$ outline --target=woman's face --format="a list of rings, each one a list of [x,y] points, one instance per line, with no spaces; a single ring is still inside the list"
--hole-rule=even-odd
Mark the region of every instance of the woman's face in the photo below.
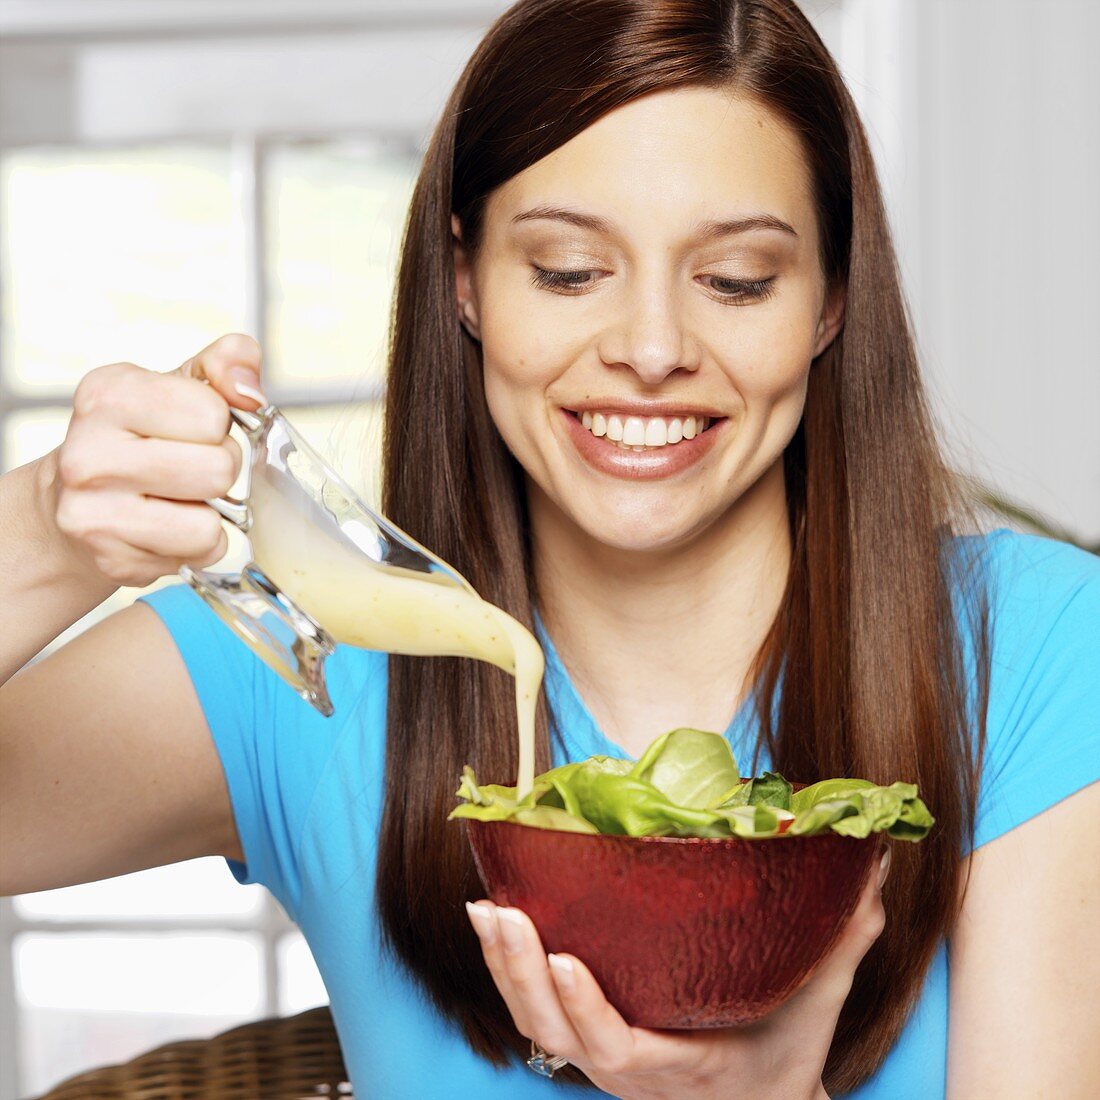
[[[551,508],[599,542],[626,550],[667,549],[688,542],[733,510],[739,500],[780,458],[801,418],[811,363],[839,329],[842,300],[827,293],[820,262],[810,176],[794,133],[762,106],[718,90],[692,88],[653,94],[617,109],[494,191],[487,200],[481,249],[472,265],[459,245],[454,250],[461,318],[482,345],[487,406],[506,444],[527,473],[532,510]]]

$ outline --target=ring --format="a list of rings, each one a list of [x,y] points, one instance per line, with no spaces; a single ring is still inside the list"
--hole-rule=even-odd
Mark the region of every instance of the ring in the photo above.
[[[531,1055],[527,1060],[526,1064],[537,1073],[549,1078],[559,1069],[568,1064],[568,1060],[564,1057],[559,1055],[550,1055],[536,1042],[532,1039],[531,1046]]]

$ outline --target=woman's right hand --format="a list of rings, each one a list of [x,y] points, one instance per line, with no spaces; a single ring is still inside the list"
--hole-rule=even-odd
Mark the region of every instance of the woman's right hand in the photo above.
[[[739,1086],[750,1095],[829,1100],[821,1079],[839,1016],[853,984],[856,968],[886,925],[881,891],[889,866],[889,849],[880,837],[881,863],[869,869],[856,907],[836,943],[801,988],[770,1013],[752,1024],[707,1030],[670,1031],[631,1027],[606,999],[590,971],[576,955],[546,955],[532,921],[517,908],[501,909],[486,899],[467,906],[489,970],[521,1034],[574,1064],[603,1091],[627,1100],[702,1100],[735,1095]]]
[[[125,362],[99,367],[83,377],[74,394],[73,413],[64,442],[56,453],[57,485],[53,513],[57,530],[75,556],[115,584],[141,586],[178,570],[183,562],[201,568],[218,560],[227,551],[227,536],[218,514],[202,501],[225,495],[239,474],[242,458],[238,444],[228,436],[230,405],[252,411],[261,404],[248,393],[260,394],[261,349],[255,340],[243,334],[224,335],[170,373],[157,373]]]

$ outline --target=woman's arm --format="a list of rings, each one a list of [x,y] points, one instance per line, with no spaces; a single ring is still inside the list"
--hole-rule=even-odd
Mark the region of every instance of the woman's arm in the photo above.
[[[197,696],[170,634],[152,609],[137,604],[108,617],[49,656],[25,668],[0,689],[0,896],[31,892],[87,882],[207,855],[243,858],[223,772]]]
[[[58,532],[53,520],[58,498],[58,450],[0,477],[0,592],[3,598],[2,620],[5,628],[0,632],[0,685],[7,681],[23,665],[74,622],[105,600],[118,586],[94,568],[92,561]]]
[[[1093,783],[973,852],[971,879],[958,925],[949,943],[950,981],[947,1099],[958,1100],[985,1097],[1091,1100],[1100,1094],[1100,785]]]
[[[56,453],[0,478],[0,835],[0,894],[24,893],[84,882],[209,854],[240,856],[240,844],[219,759],[194,688],[172,638],[150,608],[134,607],[111,616],[50,656],[20,669],[29,658],[120,584],[141,585],[175,572],[183,561],[202,566],[222,556],[227,540],[217,513],[202,502],[227,492],[240,470],[240,449],[227,438],[230,401],[253,400],[236,387],[245,380],[257,390],[261,350],[251,338],[233,334],[222,338],[165,376],[123,362],[95,369],[78,384],[65,443]]]

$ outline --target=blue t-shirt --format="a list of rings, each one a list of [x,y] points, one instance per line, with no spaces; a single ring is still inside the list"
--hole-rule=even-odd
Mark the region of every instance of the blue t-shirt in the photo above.
[[[381,947],[373,893],[383,788],[387,655],[341,645],[327,663],[327,677],[336,715],[326,720],[303,701],[224,626],[186,585],[175,585],[142,597],[166,623],[190,672],[224,768],[245,862],[226,861],[238,882],[264,884],[300,926],[324,980],[354,1093],[376,1099],[472,1096],[505,1100],[595,1093],[541,1078],[519,1062],[500,1070],[470,1051],[457,1026],[436,1011],[414,981]],[[1100,559],[1060,543],[1000,530],[982,538],[981,548],[996,585],[988,741],[979,800],[975,846],[981,846],[1100,778]],[[940,944],[911,1018],[879,1071],[849,1096],[863,1100],[932,1100],[945,1094],[949,961],[945,943]],[[596,754],[629,755],[600,732],[544,633],[547,662],[546,690],[556,720],[551,752],[556,765]],[[754,739],[751,707],[743,706],[727,732],[738,761],[749,767]],[[762,749],[758,771],[772,766]]]

